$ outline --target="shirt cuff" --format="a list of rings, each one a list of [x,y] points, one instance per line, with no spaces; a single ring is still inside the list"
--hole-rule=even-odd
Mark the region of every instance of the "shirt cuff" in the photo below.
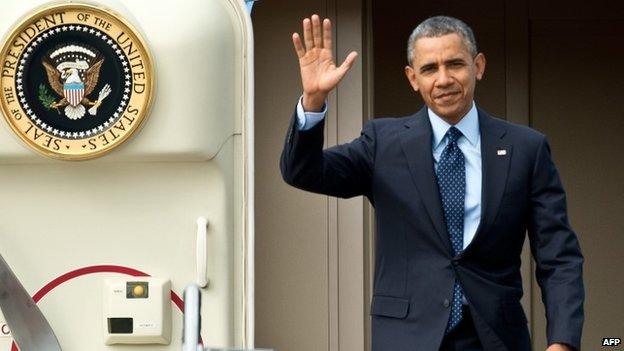
[[[302,101],[303,96],[301,96],[297,105],[297,125],[298,129],[304,131],[310,129],[316,125],[325,118],[328,103],[325,101],[323,108],[321,112],[305,112],[303,108]]]

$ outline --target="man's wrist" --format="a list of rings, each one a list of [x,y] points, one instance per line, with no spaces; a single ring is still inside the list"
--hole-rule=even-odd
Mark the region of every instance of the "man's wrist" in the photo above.
[[[323,94],[309,94],[303,93],[302,106],[305,112],[322,112],[327,96]]]

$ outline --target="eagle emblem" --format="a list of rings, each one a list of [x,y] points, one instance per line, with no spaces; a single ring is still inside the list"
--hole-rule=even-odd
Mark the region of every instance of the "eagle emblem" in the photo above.
[[[100,91],[96,100],[92,102],[89,98],[98,84],[101,69],[105,59],[93,49],[81,45],[72,44],[65,45],[50,52],[44,59],[42,63],[45,68],[49,85],[61,99],[57,101],[42,101],[44,107],[55,109],[60,113],[61,107],[66,117],[72,120],[78,120],[85,116],[88,107],[88,113],[94,117],[97,113],[97,109],[111,92],[110,84],[106,84]]]

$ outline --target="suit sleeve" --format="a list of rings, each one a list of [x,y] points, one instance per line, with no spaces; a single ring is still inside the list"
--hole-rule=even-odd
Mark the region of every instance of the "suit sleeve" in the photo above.
[[[351,142],[331,147],[323,150],[325,120],[321,121],[313,127],[307,130],[298,130],[296,123],[296,112],[291,120],[282,153],[280,163],[280,168],[283,179],[290,185],[307,191],[344,198],[348,198],[360,195],[364,195],[370,198],[375,146],[375,136],[374,125],[371,120],[365,124],[360,136]]]
[[[565,343],[579,350],[584,319],[583,303],[585,294],[582,277],[583,258],[577,237],[570,225],[567,216],[566,197],[555,166],[551,158],[550,148],[545,136],[538,149],[533,170],[531,188],[531,202],[529,236],[531,251],[536,263],[536,278],[541,290],[547,318],[547,333],[548,345],[555,343]]]

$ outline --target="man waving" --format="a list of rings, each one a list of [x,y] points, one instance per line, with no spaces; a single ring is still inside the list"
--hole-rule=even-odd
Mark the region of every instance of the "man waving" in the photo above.
[[[426,105],[412,116],[377,119],[365,124],[360,137],[351,142],[323,150],[323,131],[327,97],[353,65],[358,53],[351,52],[339,67],[333,62],[331,23],[316,16],[303,20],[303,39],[295,33],[292,41],[299,58],[303,90],[288,131],[280,165],[284,180],[294,186],[308,191],[346,198],[365,195],[375,207],[376,228],[375,273],[372,306],[372,344],[375,351],[498,350],[531,350],[527,321],[520,302],[523,291],[520,273],[520,256],[527,231],[548,321],[548,351],[579,349],[584,316],[583,307],[582,256],[577,238],[568,221],[565,195],[545,136],[529,128],[512,124],[493,117],[477,106],[474,100],[475,83],[483,78],[486,64],[485,56],[478,51],[472,30],[460,20],[443,16],[429,18],[416,27],[408,41],[406,76],[414,90],[421,95]]]

